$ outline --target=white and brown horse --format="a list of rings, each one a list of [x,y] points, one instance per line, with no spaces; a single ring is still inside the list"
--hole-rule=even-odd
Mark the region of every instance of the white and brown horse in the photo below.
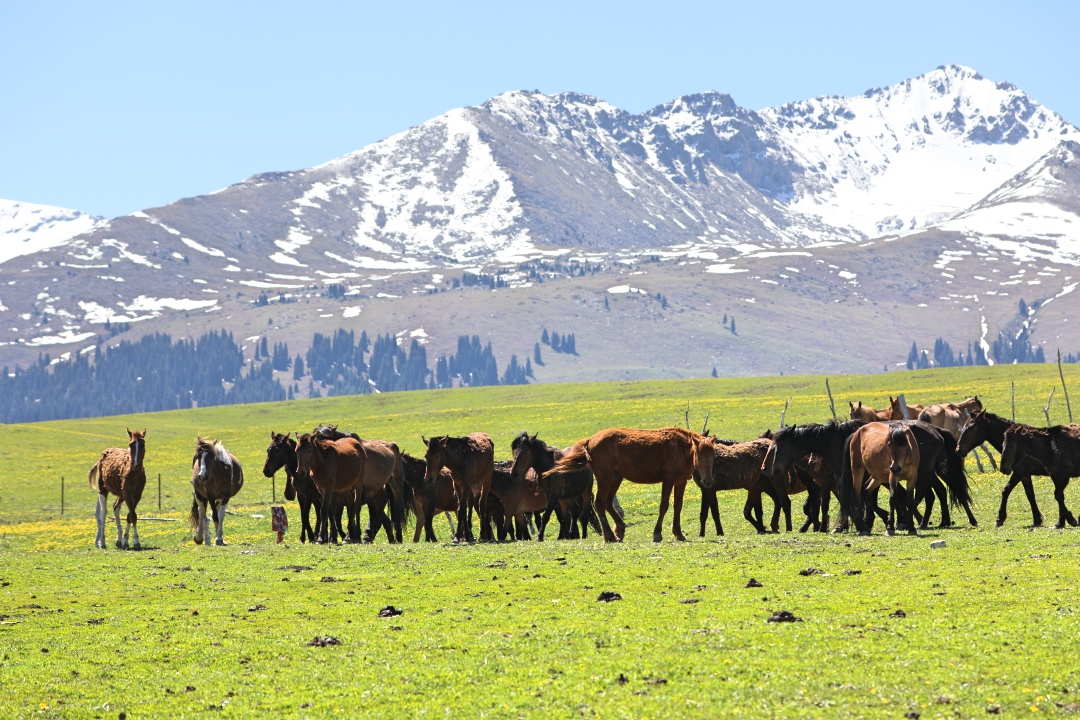
[[[136,508],[146,483],[144,466],[146,429],[133,431],[128,428],[129,445],[127,450],[115,447],[106,449],[88,473],[89,486],[99,492],[96,510],[97,532],[95,543],[97,548],[105,549],[105,529],[107,496],[110,492],[116,496],[113,507],[117,531],[116,548],[129,549],[129,533],[134,534],[133,549],[141,549],[137,528]],[[128,510],[125,530],[121,532],[119,508],[122,503],[126,503]]]
[[[218,440],[211,441],[198,437],[193,459],[191,483],[193,487],[193,499],[190,515],[191,528],[195,531],[194,540],[196,544],[209,544],[209,518],[207,514],[207,503],[215,524],[215,545],[222,546],[226,544],[223,538],[223,524],[229,500],[239,492],[244,482],[242,467],[238,461]]]

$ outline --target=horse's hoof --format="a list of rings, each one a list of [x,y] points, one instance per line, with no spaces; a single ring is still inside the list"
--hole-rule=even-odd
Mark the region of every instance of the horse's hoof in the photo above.
[[[919,534],[917,530],[913,528],[907,531],[908,536],[916,536],[916,538]]]
[[[106,544],[102,541],[100,542],[96,542],[95,544],[96,548],[101,549],[107,549]]]
[[[1040,517],[1033,519],[1033,523],[1032,527],[1042,527],[1044,521],[1041,515]],[[999,528],[1004,521],[1001,521],[998,525]]]
[[[863,530],[858,532],[859,536],[865,537],[869,537],[872,533],[868,530]]]
[[[228,544],[223,540],[215,540],[215,546],[225,546]]]
[[[971,527],[978,527],[978,523],[976,520],[972,519],[970,522]]]
[[[136,542],[133,546],[132,544],[132,549],[136,551],[141,551],[142,549],[140,544]]]
[[[654,533],[653,538],[653,542],[656,543],[662,542],[662,534],[660,533]]]
[[[1057,522],[1053,527],[1060,530],[1065,528],[1065,523],[1063,522]]]
[[[675,539],[680,542],[686,542],[687,538],[683,534],[675,535]]]
[[[1005,522],[1005,518],[999,518],[995,524],[995,528],[1001,528]],[[1041,525],[1041,518],[1039,521],[1034,523],[1033,527],[1037,527]]]

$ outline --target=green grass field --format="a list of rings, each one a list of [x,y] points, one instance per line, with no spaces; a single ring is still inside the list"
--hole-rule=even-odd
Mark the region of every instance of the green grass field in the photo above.
[[[727,537],[696,539],[698,492],[689,490],[683,525],[694,533],[692,543],[649,543],[659,493],[655,487],[625,486],[619,494],[628,513],[627,543],[607,546],[598,541],[501,544],[307,547],[295,543],[299,517],[290,504],[291,542],[276,546],[269,528],[270,483],[260,472],[270,431],[306,429],[326,420],[420,454],[420,436],[484,430],[495,439],[497,457],[507,457],[512,436],[524,428],[555,444],[567,444],[611,424],[650,427],[682,422],[687,400],[693,427],[711,410],[710,426],[722,437],[748,439],[777,424],[789,396],[788,423],[823,420],[830,416],[823,377],[745,379],[488,388],[331,399],[5,427],[0,502],[0,717],[242,717],[267,714],[295,717],[407,716],[848,717],[974,717],[998,708],[1004,715],[1069,714],[1080,709],[1080,678],[1074,645],[1080,625],[1077,595],[1079,532],[1027,528],[1031,516],[1022,493],[1015,493],[1007,526],[993,529],[1002,475],[976,473],[969,463],[980,527],[927,532],[917,537],[803,535],[757,536],[741,518],[742,492],[721,497]],[[880,407],[887,395],[904,392],[912,403],[979,395],[990,410],[1010,415],[1010,382],[1015,382],[1017,419],[1040,424],[1050,387],[1059,386],[1050,415],[1055,423],[1067,420],[1055,367],[1017,366],[830,378],[838,413],[846,417],[848,399]],[[102,447],[123,444],[125,426],[147,427],[148,486],[141,510],[144,552],[92,549],[94,496],[84,477]],[[196,433],[220,437],[245,465],[247,481],[226,522],[227,548],[194,547],[182,518],[190,502],[190,459]],[[1057,515],[1048,480],[1036,481],[1041,509],[1051,523]],[[774,611],[791,610],[802,623],[765,622]],[[339,646],[307,647],[313,637],[340,638]],[[376,617],[385,604],[405,610],[395,618]],[[622,593],[620,602],[596,602],[605,589]],[[65,514],[60,517],[60,476],[65,478]],[[156,475],[161,472],[163,504],[157,509]],[[1080,388],[1080,373],[1067,368],[1066,380]],[[946,549],[930,550],[932,539],[946,539]],[[435,527],[446,540],[448,529],[440,517]],[[752,576],[764,587],[745,588]]]

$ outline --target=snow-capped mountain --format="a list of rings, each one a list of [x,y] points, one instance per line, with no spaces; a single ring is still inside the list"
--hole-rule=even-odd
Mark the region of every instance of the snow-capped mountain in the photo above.
[[[502,273],[511,286],[529,287],[524,261],[581,258],[615,267],[639,257],[673,258],[734,283],[737,275],[783,288],[808,268],[790,266],[774,280],[756,275],[751,261],[777,256],[810,257],[841,274],[827,282],[860,296],[864,274],[842,268],[868,243],[887,236],[890,254],[903,247],[921,247],[914,272],[944,273],[925,258],[926,238],[903,246],[892,238],[942,235],[1011,255],[1076,263],[1080,257],[1076,165],[1079,130],[1011,85],[992,81],[965,67],[950,66],[855,97],[823,97],[759,111],[742,108],[729,96],[713,92],[684,96],[636,115],[593,97],[572,93],[507,92],[477,107],[460,108],[315,168],[258,175],[222,190],[105,222],[68,211],[30,213],[27,205],[0,206],[0,233],[18,220],[23,230],[0,243],[0,346],[74,345],[95,336],[104,324],[163,320],[184,313],[215,313],[234,324],[258,293],[283,298],[314,297],[330,283],[351,297],[387,300],[439,291],[465,268]],[[355,304],[341,310],[320,308],[317,317],[356,317],[362,309]],[[753,305],[756,295],[748,289],[736,299]],[[954,286],[941,299],[963,299]],[[816,254],[835,247],[830,260]]]
[[[103,223],[103,219],[85,214],[79,211],[0,199],[0,264],[21,255],[30,255],[46,249],[62,245],[74,237],[89,231]]]

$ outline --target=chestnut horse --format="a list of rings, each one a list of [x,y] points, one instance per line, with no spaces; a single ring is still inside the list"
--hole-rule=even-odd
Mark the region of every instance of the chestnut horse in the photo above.
[[[1072,477],[1080,477],[1080,426],[1075,425],[1040,428],[1017,424],[1005,431],[1000,465],[1002,473],[1009,474],[1018,466],[1021,459],[1027,458],[1043,468],[1050,476],[1055,488],[1054,494],[1059,506],[1059,519],[1056,528],[1063,528],[1066,522],[1074,527],[1079,523],[1065,505],[1064,493]]]
[[[674,506],[672,532],[677,540],[686,540],[681,528],[681,512],[686,483],[696,471],[704,487],[711,488],[714,484],[713,463],[717,451],[713,438],[676,427],[655,430],[613,428],[605,429],[574,445],[570,452],[557,462],[552,471],[576,470],[587,466],[592,469],[596,482],[596,506],[606,542],[622,541],[626,526],[624,520],[614,509],[613,500],[623,479],[642,484],[662,483],[661,505],[653,536],[654,543],[662,541],[662,523],[674,490]],[[608,518],[609,514],[615,520],[616,532],[612,531]]]
[[[474,538],[469,517],[469,507],[475,500],[480,516],[480,541],[493,541],[493,537],[488,506],[488,499],[494,467],[494,445],[488,434],[477,432],[464,437],[445,436],[428,439],[422,436],[423,441],[428,448],[425,454],[426,468],[425,480],[429,482],[434,481],[444,467],[450,471],[458,499],[457,527],[454,540],[473,542]]]
[[[516,479],[512,470],[512,463],[498,463],[492,474],[491,492],[494,497],[498,498],[503,508],[503,531],[513,539],[530,540],[526,513],[537,513],[549,508],[549,499],[539,483],[535,472],[526,471],[520,479]],[[513,524],[516,519],[518,531],[514,533]]]
[[[102,452],[98,460],[89,471],[88,480],[90,487],[99,492],[96,510],[97,532],[95,542],[96,548],[105,549],[105,529],[107,496],[110,492],[116,496],[113,507],[115,523],[117,530],[116,548],[128,550],[129,532],[134,534],[132,549],[141,550],[138,536],[136,507],[141,497],[146,481],[144,466],[146,428],[140,431],[127,429],[129,445],[127,450],[113,447]],[[126,529],[121,533],[119,508],[122,503],[127,504]]]
[[[458,500],[452,476],[448,470],[443,469],[433,483],[425,480],[426,462],[406,454],[402,454],[405,482],[412,489],[412,507],[416,520],[413,542],[419,542],[421,530],[425,531],[425,542],[438,542],[433,526],[433,518],[439,512],[446,512],[448,517],[450,512],[456,512],[458,508]]]
[[[899,397],[895,398],[889,396],[890,406],[890,415],[888,419],[893,420],[916,420],[925,408],[925,406],[920,404],[906,405],[908,415],[905,417],[904,413],[899,401]]]
[[[851,420],[861,420],[869,422],[882,421],[887,421],[891,419],[892,412],[891,408],[880,410],[876,410],[869,406],[865,405],[860,401],[856,404],[849,401],[850,410],[849,414]]]
[[[869,522],[873,516],[868,512],[863,518],[862,492],[872,492],[887,482],[890,492],[890,510],[887,522],[887,535],[893,535],[896,527],[894,517],[899,506],[900,521],[912,535],[916,533],[912,515],[913,503],[909,502],[914,496],[915,485],[919,478],[920,453],[918,444],[910,429],[902,424],[869,423],[857,429],[847,441],[848,457],[840,487],[841,503],[844,511],[854,522],[860,534],[869,534]],[[899,485],[902,480],[907,487],[902,500],[899,495]]]
[[[189,517],[191,526],[195,531],[194,542],[198,544],[209,543],[209,521],[206,510],[209,502],[215,525],[215,545],[226,546],[223,536],[223,523],[229,500],[239,492],[244,482],[243,473],[240,463],[218,440],[210,441],[197,436],[196,450],[192,462],[192,474],[193,500]]]
[[[366,453],[360,441],[350,437],[328,441],[307,433],[297,435],[297,476],[309,475],[320,493],[323,521],[316,534],[317,542],[329,543],[331,539],[328,529],[330,523],[326,521],[331,515],[331,498],[333,493],[338,492],[353,495],[363,491],[364,469],[366,462]],[[354,502],[349,511],[351,524],[356,511]]]
[[[962,458],[984,443],[988,443],[1001,453],[1006,431],[1018,424],[1007,419],[986,411],[975,411],[959,437],[956,449]],[[1017,484],[1023,484],[1031,509],[1034,527],[1042,526],[1043,517],[1038,507],[1032,482],[1032,476],[1048,475],[1047,471],[1040,463],[1028,456],[1019,456],[1011,465],[1010,477],[1002,491],[996,527],[1002,527],[1007,517],[1007,506],[1009,497]],[[1064,516],[1059,505],[1059,527],[1063,527]]]

